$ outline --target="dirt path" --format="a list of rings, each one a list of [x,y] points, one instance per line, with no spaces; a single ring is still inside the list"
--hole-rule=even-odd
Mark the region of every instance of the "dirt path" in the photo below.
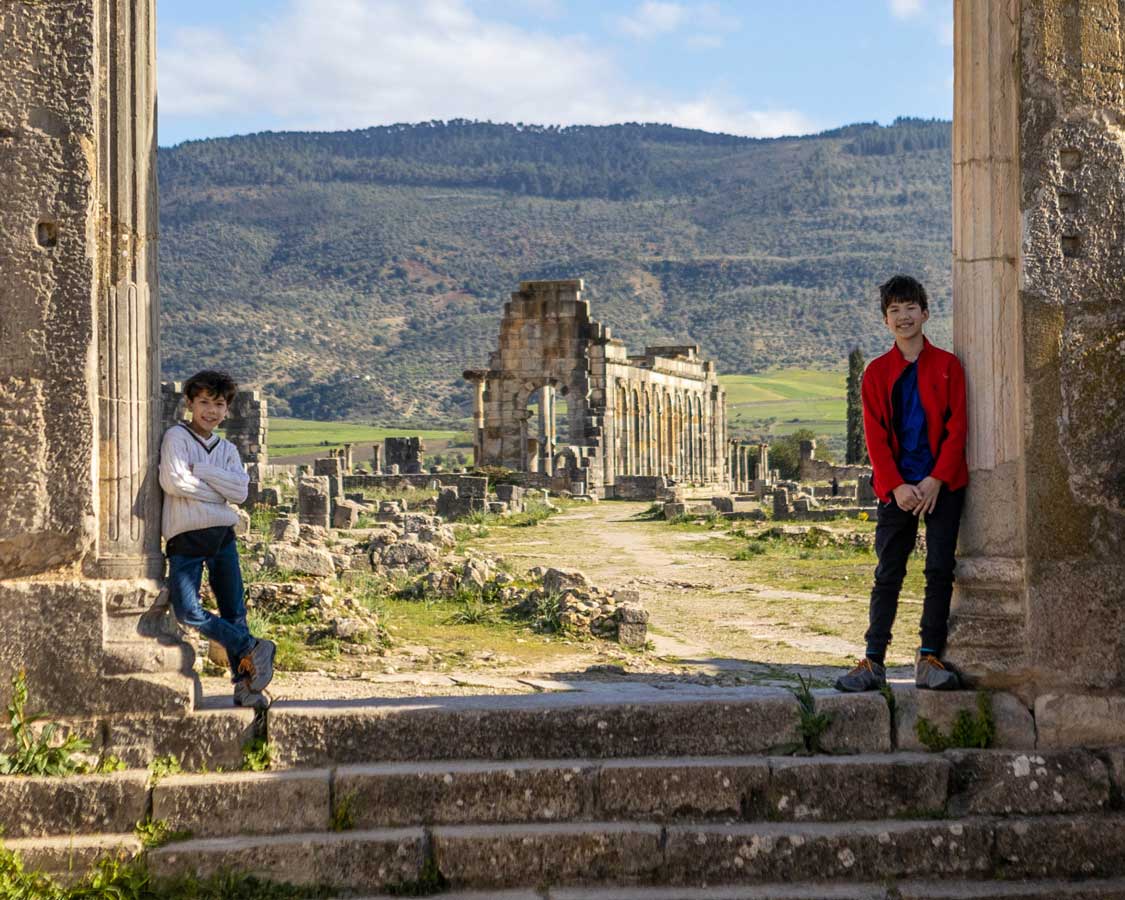
[[[727,531],[688,531],[643,518],[647,503],[605,502],[566,512],[532,529],[495,529],[481,547],[506,557],[520,569],[540,565],[582,570],[594,583],[613,589],[630,588],[640,590],[651,613],[650,632],[657,655],[701,671],[718,672],[796,666],[832,670],[862,654],[862,636],[866,626],[868,567],[850,564],[846,593],[778,587],[762,562],[732,560],[738,543]],[[813,562],[805,565],[827,572],[844,564]],[[904,600],[904,615],[910,615],[911,600]]]

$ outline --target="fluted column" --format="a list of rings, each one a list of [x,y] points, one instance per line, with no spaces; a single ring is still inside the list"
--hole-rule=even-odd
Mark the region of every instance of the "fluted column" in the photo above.
[[[4,426],[4,454],[17,465],[0,468],[0,582],[0,699],[13,668],[26,668],[35,701],[59,715],[100,712],[183,712],[192,704],[191,649],[180,642],[161,594],[160,497],[156,470],[161,408],[158,345],[154,0],[78,0],[65,3],[0,3],[0,120],[5,126],[0,184],[0,421]],[[19,416],[10,416],[10,398],[18,398]]]
[[[1125,408],[1107,400],[1125,381],[1121,339],[1121,275],[1125,269],[1119,212],[1125,204],[1125,155],[1119,123],[1125,115],[1120,73],[1125,66],[1125,23],[1117,0],[1073,0],[1067,3],[955,0],[955,121],[953,139],[954,347],[966,369],[969,417],[968,459],[971,477],[961,535],[948,656],[977,680],[1032,695],[1048,689],[1125,689]]]

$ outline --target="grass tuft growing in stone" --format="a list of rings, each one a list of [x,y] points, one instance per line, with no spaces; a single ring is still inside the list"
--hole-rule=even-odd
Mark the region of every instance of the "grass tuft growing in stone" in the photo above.
[[[155,879],[150,875],[144,857],[109,856],[102,859],[76,881],[63,886],[42,871],[27,871],[20,856],[0,845],[0,896],[7,900],[324,900],[336,894],[330,887],[302,887],[260,880],[253,876],[227,871],[203,879],[190,875],[167,879]]]
[[[799,729],[805,745],[806,752],[813,754],[824,752],[820,744],[821,739],[831,722],[831,716],[826,713],[820,713],[816,712],[815,699],[812,694],[812,679],[798,674],[799,687],[789,688],[798,701],[800,718]]]
[[[387,886],[386,893],[391,896],[404,896],[408,897],[427,896],[441,893],[447,890],[449,886],[449,881],[441,872],[435,860],[432,855],[427,857],[417,880]]]
[[[266,738],[258,737],[250,741],[243,749],[243,762],[242,767],[243,771],[259,772],[268,771],[272,765],[273,746]]]
[[[149,786],[154,787],[164,778],[173,775],[181,774],[183,769],[179,760],[176,756],[169,754],[155,757],[149,765]]]
[[[330,829],[336,832],[341,832],[355,829],[355,819],[357,795],[353,790],[336,799],[332,811],[330,822]]]
[[[986,749],[994,744],[996,729],[990,694],[983,691],[977,693],[976,703],[977,711],[975,715],[964,709],[957,711],[949,736],[945,735],[938,727],[924,717],[918,716],[915,725],[915,733],[921,743],[933,752],[941,752],[948,749],[959,748]]]
[[[14,748],[11,752],[0,754],[0,775],[53,776],[66,776],[88,772],[92,768],[78,756],[90,749],[90,743],[73,733],[65,735],[60,741],[55,741],[58,723],[47,723],[37,735],[33,726],[47,717],[43,713],[32,714],[27,712],[28,690],[25,670],[20,670],[12,679],[12,697],[6,709]]]
[[[191,831],[176,831],[170,828],[166,820],[146,818],[137,822],[134,828],[134,833],[145,849],[154,849],[171,842],[185,840],[191,837]]]

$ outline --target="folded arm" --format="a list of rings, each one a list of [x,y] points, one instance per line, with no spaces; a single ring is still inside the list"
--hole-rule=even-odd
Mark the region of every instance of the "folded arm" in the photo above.
[[[203,502],[226,503],[225,497],[193,473],[190,465],[184,457],[178,453],[176,442],[172,440],[166,440],[162,448],[159,469],[159,481],[164,492],[171,495],[193,499]]]
[[[249,478],[239,460],[227,457],[221,465],[207,463],[196,463],[193,468],[194,474],[222,496],[225,500],[239,505],[247,499]]]

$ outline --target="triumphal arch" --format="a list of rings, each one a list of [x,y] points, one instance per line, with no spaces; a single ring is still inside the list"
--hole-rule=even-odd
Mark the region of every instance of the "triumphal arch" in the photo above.
[[[982,683],[1012,686],[1026,697],[1049,691],[1097,696],[1125,690],[1125,182],[1125,26],[1118,0],[955,0],[954,236],[953,241],[955,345],[969,377],[971,491],[961,546],[951,655]],[[58,714],[190,711],[194,702],[187,652],[174,637],[160,598],[159,494],[155,477],[159,415],[154,0],[5,0],[0,9],[0,695],[14,669],[25,666],[33,694]]]

